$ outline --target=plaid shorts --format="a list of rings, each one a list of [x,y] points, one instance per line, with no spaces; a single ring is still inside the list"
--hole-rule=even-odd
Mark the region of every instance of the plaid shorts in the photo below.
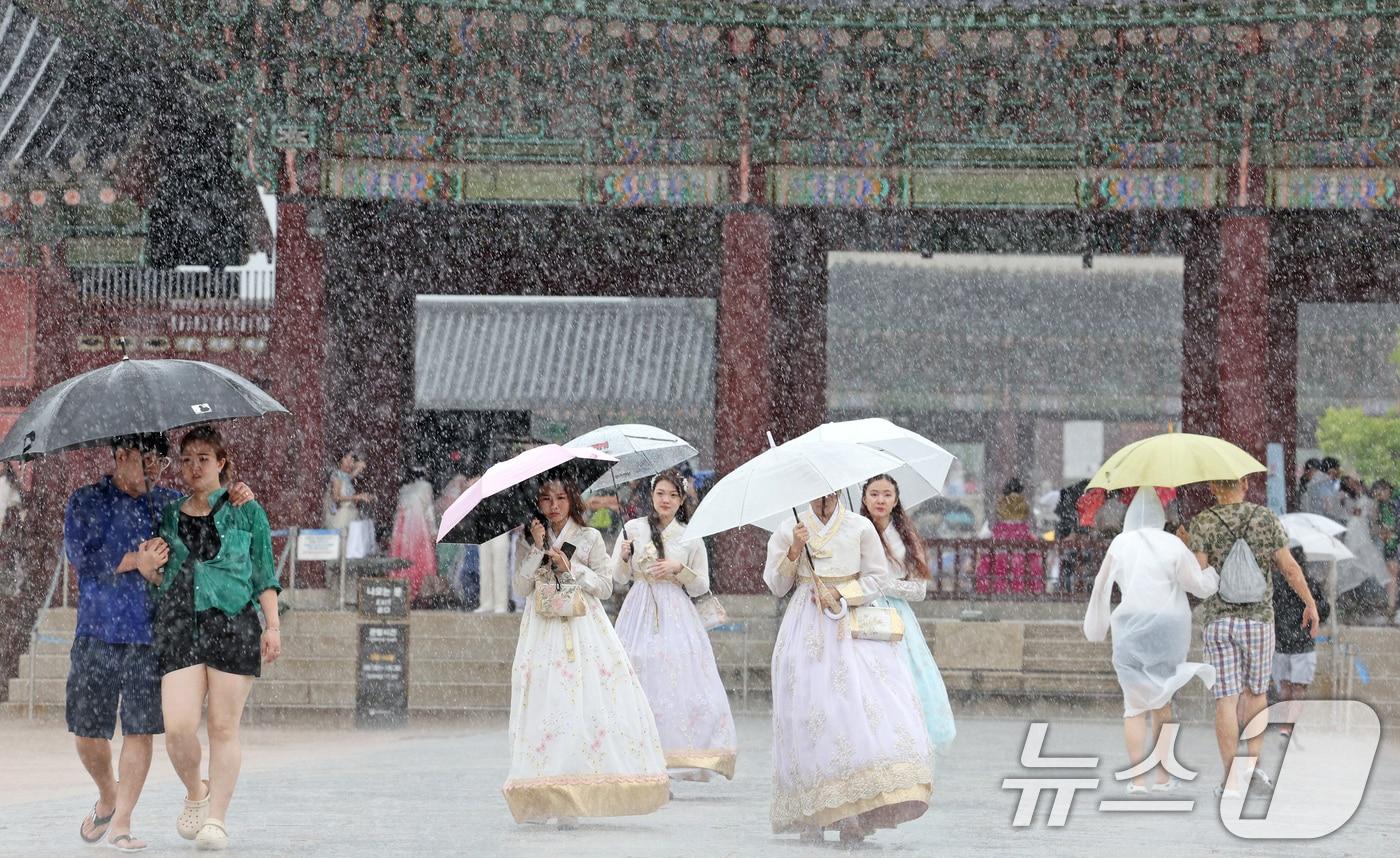
[[[1254,694],[1266,694],[1273,662],[1275,640],[1273,624],[1251,619],[1227,617],[1212,621],[1203,631],[1203,646],[1207,662],[1215,668],[1216,679],[1213,689],[1215,699],[1236,695],[1247,689]]]

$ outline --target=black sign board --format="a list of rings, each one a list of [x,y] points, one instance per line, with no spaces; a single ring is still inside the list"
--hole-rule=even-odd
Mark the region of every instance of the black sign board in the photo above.
[[[360,726],[392,726],[405,724],[408,713],[408,650],[409,628],[407,624],[383,623],[362,623],[359,627],[356,714],[356,723]]]
[[[409,588],[406,581],[399,579],[374,577],[358,579],[358,604],[360,615],[367,619],[379,620],[408,619],[408,610]]]

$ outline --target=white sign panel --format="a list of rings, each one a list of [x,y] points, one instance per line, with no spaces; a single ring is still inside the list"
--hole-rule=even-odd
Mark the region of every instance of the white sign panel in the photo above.
[[[1063,478],[1067,481],[1075,481],[1092,477],[1103,463],[1104,457],[1104,426],[1102,421],[1066,421],[1063,425]]]
[[[340,556],[340,532],[332,529],[308,529],[299,531],[297,543],[297,560],[302,561],[325,561],[338,560]]]

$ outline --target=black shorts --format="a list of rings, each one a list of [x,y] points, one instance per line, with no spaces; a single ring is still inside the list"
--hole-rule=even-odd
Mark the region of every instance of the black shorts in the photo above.
[[[202,611],[195,617],[189,614],[179,617],[166,617],[156,623],[156,635],[161,675],[200,664],[225,673],[256,677],[260,676],[262,628],[256,611],[250,604],[237,614],[228,615],[217,609]]]
[[[161,703],[161,685],[156,648],[152,645],[134,644],[110,644],[97,638],[83,636],[75,638],[70,653],[70,670],[67,678],[65,707],[68,731],[79,737],[109,739],[113,737],[119,712],[122,735],[148,735],[164,733]]]

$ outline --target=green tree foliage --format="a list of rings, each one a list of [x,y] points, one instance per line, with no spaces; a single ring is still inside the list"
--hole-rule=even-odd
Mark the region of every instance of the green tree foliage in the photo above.
[[[1392,410],[1387,416],[1368,416],[1361,409],[1352,407],[1330,407],[1318,422],[1317,437],[1319,446],[1330,454],[1338,456],[1363,479],[1369,481],[1382,478],[1400,486],[1400,409]],[[1400,371],[1400,339],[1389,357],[1390,363]]]
[[[1359,408],[1341,408],[1333,407],[1328,409],[1319,421],[1317,436],[1319,446],[1330,454],[1338,456],[1366,482],[1383,478],[1400,486],[1400,412],[1392,411],[1388,416],[1368,416]]]

